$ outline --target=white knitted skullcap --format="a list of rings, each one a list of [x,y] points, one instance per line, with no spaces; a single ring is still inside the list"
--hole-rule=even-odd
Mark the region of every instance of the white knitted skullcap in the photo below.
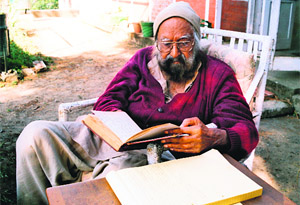
[[[188,3],[184,2],[180,1],[182,2],[176,2],[171,4],[160,12],[155,19],[153,27],[153,30],[155,38],[157,37],[158,30],[161,24],[166,20],[172,17],[180,17],[188,21],[195,29],[197,33],[199,38],[200,38],[200,18]]]

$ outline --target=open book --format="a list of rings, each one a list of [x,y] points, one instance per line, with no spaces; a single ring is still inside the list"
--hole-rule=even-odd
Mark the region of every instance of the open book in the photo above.
[[[117,151],[120,151],[132,149],[138,149],[145,148],[147,143],[154,141],[158,141],[163,139],[178,136],[165,136],[164,131],[171,129],[178,128],[179,126],[169,123],[159,125],[155,126],[142,130],[130,117],[126,112],[120,112],[98,111],[93,111],[94,114],[91,114],[82,120],[85,125],[93,132],[100,137],[105,141],[112,147]]]
[[[106,178],[122,205],[155,204],[160,205],[205,204],[232,204],[247,200],[262,195],[262,187],[253,181],[233,166],[216,150],[211,150],[201,155],[161,163],[139,167],[123,169],[118,171],[112,171],[107,174]]]

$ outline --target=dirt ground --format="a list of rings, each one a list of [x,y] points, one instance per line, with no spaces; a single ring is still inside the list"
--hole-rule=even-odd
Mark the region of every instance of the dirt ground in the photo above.
[[[22,129],[30,122],[36,120],[58,120],[57,110],[60,103],[69,102],[98,97],[116,73],[139,48],[139,46],[122,40],[124,36],[109,33],[78,20],[70,19],[49,18],[45,19],[33,19],[26,17],[20,25],[29,32],[32,40],[44,55],[54,56],[55,65],[50,66],[49,70],[34,76],[26,77],[24,81],[15,86],[7,85],[0,89],[0,130],[1,192],[1,200],[7,204],[15,204],[15,142]],[[260,130],[261,141],[257,148],[254,166],[254,172],[274,187],[285,194],[296,203],[300,204],[300,185],[299,178],[300,162],[299,120],[291,116],[266,119],[262,119]],[[71,119],[88,112],[92,108],[88,108],[80,112],[73,113]]]

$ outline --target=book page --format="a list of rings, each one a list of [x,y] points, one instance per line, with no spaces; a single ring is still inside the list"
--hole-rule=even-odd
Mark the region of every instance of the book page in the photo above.
[[[143,130],[130,118],[130,116],[125,112],[117,112],[97,111],[93,111],[94,114],[109,128],[120,138],[122,142],[126,142],[126,140],[130,137]]]
[[[187,204],[204,204],[215,203],[230,204],[242,201],[258,196],[262,195],[262,187],[257,184],[230,164],[217,150],[211,150],[201,155],[152,165],[140,167],[130,168],[111,172],[106,176],[107,180],[122,204],[162,204],[166,205]]]

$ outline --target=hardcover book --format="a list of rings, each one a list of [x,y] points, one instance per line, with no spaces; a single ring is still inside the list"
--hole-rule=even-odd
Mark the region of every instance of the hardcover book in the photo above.
[[[81,121],[93,132],[109,144],[113,148],[117,151],[120,151],[132,149],[140,149],[146,147],[147,143],[157,141],[168,138],[175,137],[179,137],[175,135],[171,136],[165,136],[164,131],[180,127],[171,123],[167,123],[155,126],[142,130],[130,117],[126,112],[95,111],[93,111],[93,114],[90,114]]]

